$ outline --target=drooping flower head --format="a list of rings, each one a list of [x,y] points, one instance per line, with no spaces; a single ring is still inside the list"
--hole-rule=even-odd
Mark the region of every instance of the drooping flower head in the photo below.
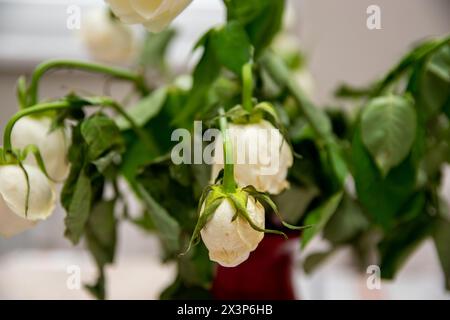
[[[42,156],[45,166],[50,178],[56,181],[64,181],[67,177],[70,170],[70,166],[67,157],[69,145],[68,134],[63,128],[58,128],[51,131],[51,119],[48,117],[23,117],[16,122],[12,131],[11,138],[12,144],[14,148],[23,149],[30,145],[35,145],[39,150]],[[37,163],[31,154],[30,154],[24,162],[33,166]]]
[[[0,167],[0,194],[8,208],[17,215],[22,218],[32,221],[45,220],[53,213],[56,202],[56,196],[53,184],[48,179],[38,168],[28,165],[21,166],[17,165],[4,165]]]

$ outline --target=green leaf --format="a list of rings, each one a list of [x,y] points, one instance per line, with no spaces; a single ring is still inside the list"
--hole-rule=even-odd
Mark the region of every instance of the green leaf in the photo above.
[[[179,257],[179,276],[183,279],[184,283],[190,286],[199,286],[208,287],[212,281],[213,277],[213,263],[210,261],[208,251],[204,244],[202,243],[197,246],[191,249],[189,253]]]
[[[213,299],[210,289],[202,286],[190,286],[184,283],[180,277],[177,277],[174,282],[170,285],[161,293],[160,298],[162,300],[206,300]]]
[[[85,285],[85,287],[89,292],[92,295],[97,299],[101,300],[105,300],[106,298],[106,288],[105,277],[103,271],[102,271],[98,277],[95,284],[91,285]]]
[[[138,183],[137,185],[137,189],[147,208],[150,215],[166,249],[172,252],[178,252],[180,247],[180,227],[177,221],[172,217],[168,213],[165,208],[158,204],[142,185]]]
[[[344,153],[340,145],[335,142],[329,142],[326,147],[326,154],[327,164],[331,167],[332,173],[336,178],[338,188],[341,188],[344,184],[349,172],[346,162],[344,158]]]
[[[338,206],[341,201],[343,195],[342,191],[334,195],[328,199],[322,204],[307,214],[304,225],[312,225],[312,227],[304,231],[301,241],[302,248],[305,248],[312,238],[318,234],[325,226],[331,217],[335,212]]]
[[[381,277],[385,279],[393,279],[397,272],[423,240],[430,234],[431,226],[430,219],[426,216],[422,216],[421,218],[405,224],[400,225],[394,229],[387,232],[384,238],[379,245],[379,249],[381,261],[380,270],[381,268]]]
[[[237,20],[244,24],[248,24],[257,18],[262,12],[268,8],[270,4],[273,0],[248,0],[244,1],[240,0],[223,0],[227,8],[228,20]]]
[[[433,232],[433,236],[434,242],[439,258],[442,269],[445,276],[445,285],[447,290],[450,290],[450,229],[450,222],[446,220],[442,219],[437,219]]]
[[[323,233],[324,237],[331,242],[337,244],[344,243],[352,240],[359,234],[369,228],[370,222],[362,211],[362,209],[356,201],[346,194],[343,199],[336,212],[327,223]]]
[[[71,163],[71,170],[69,175],[64,184],[61,194],[61,202],[67,213],[65,220],[66,226],[66,235],[73,243],[77,243],[83,232],[84,225],[86,222],[88,214],[90,210],[90,203],[91,195],[86,193],[86,197],[90,201],[86,202],[83,199],[82,192],[89,192],[90,184],[86,190],[79,189],[78,184],[81,188],[83,183],[86,183],[86,176],[84,172],[87,162],[86,157],[87,151],[87,147],[81,135],[80,129],[80,125],[78,125],[72,129],[72,141],[68,155],[69,162]],[[78,211],[79,205],[89,206],[87,211]],[[83,174],[83,177],[79,185],[78,181]],[[81,225],[76,228],[72,225]],[[78,195],[75,199],[75,193]],[[81,219],[81,223],[77,221]]]
[[[89,160],[96,160],[106,152],[112,148],[123,146],[123,140],[119,129],[113,120],[104,115],[99,114],[89,118],[82,122],[81,127],[81,133],[88,147]]]
[[[91,182],[89,178],[82,169],[73,188],[73,190],[70,199],[66,199],[66,203],[65,207],[67,214],[64,221],[66,227],[65,236],[71,240],[73,244],[77,244],[84,232],[91,208],[92,192]],[[64,190],[62,194],[65,194]]]
[[[159,68],[160,70],[164,70],[166,66],[166,62],[165,59],[167,50],[171,42],[176,35],[175,30],[171,29],[167,29],[159,33],[153,33],[147,32],[146,35],[140,59],[140,65],[147,66]]]
[[[214,49],[216,57],[221,64],[238,75],[242,73],[242,68],[246,63],[250,61],[252,48],[246,33],[240,22],[232,21],[221,28],[213,30],[210,35],[212,48]]]
[[[107,264],[113,263],[115,254],[116,242],[117,237],[116,232],[117,222],[114,213],[115,201],[101,201],[94,206],[90,214],[86,227],[86,239],[88,248],[100,269],[102,268]]]
[[[304,188],[306,187],[299,187],[295,185],[291,185],[291,186],[280,194],[273,197],[274,200],[280,212],[285,220],[289,223],[293,224],[297,224],[304,215],[308,207],[311,203],[313,199],[319,195],[319,190],[314,187]]]
[[[144,211],[141,216],[140,216],[137,218],[131,220],[131,222],[140,228],[145,231],[151,232],[155,232],[156,230],[156,228],[152,219],[148,211]]]
[[[280,30],[282,27],[285,0],[271,0],[268,6],[252,22],[246,25],[246,29],[249,36],[251,42],[255,48],[255,55],[258,56],[262,53],[264,49],[270,45],[275,36]]]
[[[303,267],[306,274],[310,274],[322,264],[335,252],[334,248],[327,251],[321,252],[316,252],[309,255],[305,260],[303,264]]]
[[[403,74],[412,67],[426,59],[432,54],[444,46],[449,42],[449,38],[448,37],[441,39],[432,39],[424,42],[420,44],[412,50],[406,54],[396,66],[390,70],[387,74],[382,80],[377,83],[371,95],[373,97],[379,96],[387,87],[399,79],[400,79]]]
[[[281,29],[284,7],[284,0],[248,0],[244,1],[240,0],[224,0],[227,9],[228,17],[228,21],[237,20],[244,26],[257,53],[262,52],[262,50],[270,44],[276,33]]]
[[[419,108],[424,111],[428,118],[432,117],[441,111],[450,101],[450,45],[448,45],[441,48],[441,49],[431,56],[430,60],[425,64],[421,75],[418,80],[419,82],[417,90],[417,103]]]
[[[407,156],[410,151],[416,136],[416,130],[417,120],[415,111],[412,102],[408,98],[390,95],[376,98],[370,101],[363,111],[361,120],[362,140],[374,159],[383,174],[386,175],[390,169],[400,164]]]
[[[394,218],[399,212],[406,202],[408,202],[414,191],[416,180],[416,168],[410,156],[398,166],[392,169],[386,177],[382,176],[372,158],[362,142],[360,126],[358,126],[355,131],[352,146],[351,156],[352,162],[352,170],[359,201],[371,216],[375,222],[387,228],[394,223]]]
[[[195,68],[193,75],[193,86],[189,94],[188,100],[183,108],[173,121],[174,124],[179,125],[191,125],[190,120],[200,109],[204,107],[208,92],[211,87],[220,74],[221,66],[217,58],[216,53],[212,45],[210,37],[210,32],[204,36],[202,42],[204,49],[203,55]]]
[[[163,106],[166,100],[167,96],[167,89],[164,87],[153,92],[149,95],[145,97],[141,100],[134,106],[126,110],[128,114],[134,121],[137,125],[141,127],[145,125],[151,119],[157,115]],[[121,116],[116,119],[116,123],[120,130],[126,130],[131,128],[131,123],[122,116]]]

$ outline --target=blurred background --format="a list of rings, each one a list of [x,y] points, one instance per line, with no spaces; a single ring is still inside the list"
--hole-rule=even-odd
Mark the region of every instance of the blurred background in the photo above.
[[[291,0],[288,9],[285,25],[306,54],[308,70],[311,75],[311,96],[320,105],[333,105],[333,89],[343,82],[355,85],[364,85],[381,75],[418,41],[431,36],[441,36],[450,32],[450,0],[344,0],[338,1],[316,0]],[[15,84],[20,75],[29,73],[38,63],[51,58],[91,59],[82,40],[84,22],[79,30],[71,30],[67,25],[67,20],[75,6],[80,9],[82,20],[92,12],[105,6],[101,0],[0,0],[0,132],[9,118],[17,111]],[[10,239],[0,239],[0,299],[90,299],[89,295],[82,289],[68,290],[67,281],[71,265],[79,267],[82,282],[93,282],[96,275],[95,265],[81,246],[74,249],[63,236],[64,213],[59,209],[50,220],[25,233]],[[381,290],[368,290],[366,284],[368,275],[357,273],[351,262],[349,251],[341,250],[312,275],[305,275],[299,267],[302,256],[297,243],[292,243],[292,250],[296,250],[298,264],[293,275],[298,299],[450,299],[450,294],[445,292],[436,254],[432,245],[426,241],[407,263],[394,282],[382,282]],[[157,240],[122,222],[119,234],[119,244],[116,265],[107,269],[109,297],[113,299],[156,299],[162,289],[172,282],[176,266],[160,263]],[[201,34],[224,19],[224,10],[220,0],[194,0],[191,6],[175,20],[174,27],[177,31],[177,38],[169,50],[169,62],[178,71],[186,70],[197,57],[191,53],[194,44]],[[119,82],[105,84],[105,78],[75,72],[58,72],[47,75],[41,87],[42,97],[58,97],[70,90],[111,94],[119,99],[127,94],[129,87]],[[366,25],[368,5],[378,5],[381,10],[381,30],[369,30]],[[442,193],[450,201],[450,170]],[[138,40],[143,31],[138,26],[132,29]],[[324,245],[319,238],[310,248],[314,250]]]

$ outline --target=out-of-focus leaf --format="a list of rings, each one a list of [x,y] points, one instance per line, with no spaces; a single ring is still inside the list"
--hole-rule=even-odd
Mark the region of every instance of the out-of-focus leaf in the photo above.
[[[434,242],[439,258],[440,262],[445,278],[445,285],[447,290],[450,290],[450,222],[446,220],[442,219],[437,219],[434,226],[433,235]]]
[[[312,227],[305,230],[302,236],[301,245],[303,249],[309,243],[312,238],[322,231],[328,221],[335,212],[342,198],[343,194],[344,193],[340,192],[328,199],[322,204],[309,213],[307,214],[304,225],[311,225]]]
[[[179,274],[185,284],[191,286],[201,286],[206,288],[211,284],[213,277],[213,264],[210,260],[208,255],[208,251],[204,245],[200,244],[192,248],[187,255],[180,257],[179,266]]]
[[[419,107],[427,116],[429,118],[435,115],[448,105],[450,104],[450,44],[448,44],[432,55],[427,63],[424,64],[422,73],[419,77],[419,82],[417,90],[417,103]]]
[[[85,285],[85,288],[97,299],[101,300],[105,300],[106,298],[106,280],[103,272],[102,270],[100,274],[97,278],[96,282],[92,285]]]
[[[275,35],[281,29],[284,7],[284,0],[248,0],[244,1],[238,0],[224,0],[227,9],[228,21],[237,20],[244,25],[253,45],[254,45],[257,54],[262,51],[265,47],[269,45]]]
[[[244,24],[246,24],[254,20],[265,10],[266,11],[272,0],[249,0],[245,1],[237,0],[223,0],[227,8],[228,20],[237,20]]]
[[[211,43],[218,61],[224,66],[238,75],[240,75],[242,71],[242,67],[251,60],[251,45],[243,27],[238,21],[231,21],[221,28],[213,30],[211,33]]]
[[[356,99],[360,99],[369,96],[374,89],[374,87],[370,86],[366,88],[355,87],[345,84],[343,84],[336,89],[334,95],[339,98]]]
[[[311,254],[307,257],[303,263],[303,267],[306,274],[310,274],[315,270],[322,264],[335,252],[334,248],[331,249],[323,252],[316,252]]]
[[[164,104],[166,100],[167,94],[167,89],[163,87],[153,92],[149,95],[141,100],[134,106],[126,110],[128,114],[134,121],[137,125],[141,127],[145,125],[148,121],[158,114]],[[116,119],[116,123],[118,127],[122,130],[126,130],[131,128],[131,123],[122,116],[121,116]]]
[[[166,249],[171,252],[178,252],[180,244],[180,227],[177,221],[170,216],[166,209],[156,202],[153,198],[142,185],[138,183],[137,186],[137,190],[139,194],[143,200],[154,223],[160,237]]]
[[[208,300],[213,298],[209,288],[205,288],[200,286],[189,286],[184,283],[178,276],[174,282],[161,293],[160,298],[162,300]]]
[[[184,107],[172,122],[177,125],[181,125],[186,124],[191,125],[188,120],[198,112],[200,108],[203,108],[207,97],[208,92],[214,82],[220,74],[221,66],[211,42],[210,33],[209,33],[204,36],[202,41],[204,49],[203,54],[194,71],[193,76],[193,86],[189,94],[189,98]]]
[[[431,222],[429,218],[425,216],[422,218],[400,225],[387,233],[379,245],[380,257],[381,263],[380,267],[381,271],[381,277],[387,279],[393,279],[397,272],[406,261],[411,254],[418,246],[426,236],[430,235],[431,227]]]
[[[326,147],[326,158],[328,166],[331,168],[331,174],[336,178],[337,184],[337,189],[340,189],[342,187],[349,172],[346,162],[344,158],[344,152],[342,148],[335,142],[329,142]]]
[[[171,42],[176,35],[175,30],[171,29],[167,29],[159,33],[152,33],[148,32],[145,39],[140,59],[140,64],[146,66],[155,67],[163,70],[166,66],[165,56],[168,48]]]
[[[362,140],[374,159],[383,174],[386,175],[390,169],[398,165],[406,158],[412,147],[416,134],[416,125],[417,123],[416,114],[411,100],[405,97],[389,95],[372,99],[364,109],[362,114],[361,123]]]
[[[297,187],[296,185],[292,185],[280,194],[273,197],[273,199],[277,206],[279,211],[283,218],[287,223],[293,224],[297,224],[299,220],[303,217],[308,207],[313,199],[319,195],[319,190],[314,187]]]
[[[387,176],[383,177],[362,142],[360,128],[356,128],[352,145],[352,170],[359,201],[374,220],[377,223],[387,228],[394,223],[393,219],[399,212],[402,207],[409,199],[414,191],[416,180],[416,169],[410,156],[399,165],[391,170]]]
[[[106,264],[113,263],[114,259],[117,235],[116,234],[116,226],[117,222],[114,213],[115,201],[103,201],[96,204],[93,208],[89,217],[86,228],[86,236],[87,246],[94,258],[99,268],[103,268]]]
[[[335,244],[344,243],[353,239],[360,233],[367,229],[369,226],[370,222],[362,211],[362,209],[356,201],[346,194],[343,199],[336,212],[327,223],[323,233],[325,238]]]
[[[144,211],[142,215],[139,217],[131,220],[132,223],[139,227],[143,230],[149,232],[157,232],[157,230],[151,217],[148,211]]]
[[[195,225],[197,218],[198,192],[198,188],[203,189],[204,186],[199,186],[197,172],[192,169],[197,166],[179,165],[173,165],[170,159],[157,160],[146,166],[138,177],[138,180],[158,203],[167,210],[170,215],[177,221],[184,230],[191,232]],[[186,184],[187,180],[190,183]]]

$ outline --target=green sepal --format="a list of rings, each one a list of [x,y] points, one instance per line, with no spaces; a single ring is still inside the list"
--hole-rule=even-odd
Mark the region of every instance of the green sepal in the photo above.
[[[200,199],[198,209],[198,219],[197,223],[195,227],[187,248],[184,252],[180,253],[180,256],[187,254],[190,250],[192,246],[198,245],[200,238],[200,232],[213,215],[224,199],[225,196],[220,190],[217,186],[207,186],[203,192]],[[205,204],[203,212],[201,211],[203,203]]]
[[[29,204],[31,187],[30,186],[30,182],[28,173],[24,167],[24,166],[20,160],[18,164],[21,169],[23,172],[24,173],[27,185],[27,189],[25,201],[25,216],[27,219],[28,214]]]
[[[256,190],[257,189],[253,186],[248,186],[244,188],[243,189],[243,190],[260,202],[266,203],[274,212],[279,219],[283,226],[284,226],[289,229],[294,230],[301,230],[306,229],[312,227],[312,225],[302,226],[295,226],[288,223],[284,221],[276,205],[267,193],[260,192]]]
[[[31,145],[27,145],[20,153],[19,156],[19,160],[21,161],[25,161],[29,154],[32,153],[34,157],[39,168],[50,181],[54,182],[58,182],[49,176],[48,172],[45,165],[44,161],[39,149],[36,145],[32,144],[29,144]]]
[[[276,230],[262,228],[256,225],[251,218],[248,212],[246,207],[248,199],[248,194],[244,192],[240,191],[239,191],[235,193],[237,194],[229,194],[228,197],[232,202],[238,214],[246,220],[254,230],[265,233],[268,233],[281,235],[287,239],[287,235],[283,232]],[[241,196],[241,194],[245,194],[245,196]]]

